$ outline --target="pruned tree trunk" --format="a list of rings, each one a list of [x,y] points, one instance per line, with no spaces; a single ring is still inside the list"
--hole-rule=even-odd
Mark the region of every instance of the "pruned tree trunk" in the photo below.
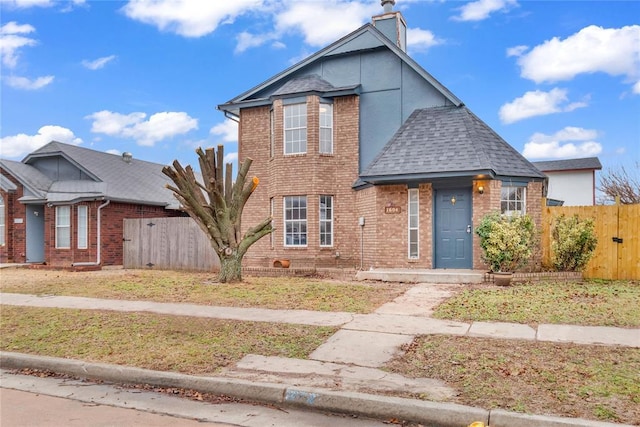
[[[209,237],[212,246],[219,258],[221,266],[219,277],[220,282],[236,282],[242,280],[241,270],[242,260],[249,247],[261,238],[272,232],[271,218],[267,218],[257,225],[251,228],[241,237],[241,217],[246,202],[259,183],[258,177],[254,177],[247,183],[247,176],[252,160],[248,158],[240,164],[239,171],[235,182],[232,182],[232,163],[226,163],[226,173],[223,173],[223,165],[224,153],[222,144],[217,146],[217,153],[212,147],[203,151],[200,147],[196,151],[198,156],[203,182],[199,182],[190,165],[185,168],[175,159],[172,166],[165,166],[162,171],[174,182],[175,186],[167,185],[186,211]]]

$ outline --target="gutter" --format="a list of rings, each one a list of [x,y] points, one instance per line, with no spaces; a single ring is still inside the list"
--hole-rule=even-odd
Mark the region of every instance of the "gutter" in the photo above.
[[[101,264],[101,210],[105,207],[109,205],[111,200],[108,200],[102,204],[98,207],[97,216],[97,258],[95,262],[84,262],[72,263],[72,266],[96,266]]]

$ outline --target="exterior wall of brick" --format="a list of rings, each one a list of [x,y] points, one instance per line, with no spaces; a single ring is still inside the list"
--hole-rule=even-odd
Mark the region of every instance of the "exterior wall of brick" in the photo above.
[[[356,210],[356,193],[351,187],[358,177],[358,157],[359,99],[356,95],[336,98],[333,104],[334,131],[333,136],[333,154],[319,154],[319,109],[320,99],[316,96],[308,96],[306,100],[307,108],[307,150],[306,154],[284,155],[283,105],[281,100],[276,100],[273,105],[274,129],[271,133],[270,107],[243,109],[241,113],[239,161],[249,157],[254,160],[249,173],[260,178],[260,184],[248,201],[243,212],[242,225],[243,232],[269,215],[272,205],[275,233],[262,239],[250,248],[244,260],[247,267],[269,267],[274,259],[289,259],[292,267],[354,267],[359,265],[359,229]],[[303,247],[285,247],[284,232],[284,200],[285,196],[307,196],[307,245]],[[321,195],[333,196],[333,233],[334,241],[332,247],[320,247],[319,234],[319,199]]]
[[[14,263],[23,263],[26,258],[26,206],[19,203],[17,200],[23,196],[23,186],[3,170],[2,174],[17,186],[17,190],[13,192],[0,191],[5,203],[5,245],[0,246],[0,262],[5,263],[9,262]],[[18,217],[18,223],[14,220]],[[19,222],[21,218],[23,222]]]

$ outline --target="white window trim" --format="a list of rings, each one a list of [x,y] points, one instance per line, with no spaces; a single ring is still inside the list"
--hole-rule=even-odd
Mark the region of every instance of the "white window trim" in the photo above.
[[[284,239],[284,246],[294,248],[302,248],[308,246],[308,200],[307,196],[284,196],[283,199],[283,207]],[[304,220],[298,219],[287,220],[287,208],[286,203],[287,199],[294,197],[301,198],[305,198],[305,211],[306,215]],[[295,222],[304,222],[305,228],[305,244],[287,244],[287,223],[292,223]]]
[[[322,113],[319,114],[319,153],[321,154],[330,155],[334,153],[334,134],[333,111],[333,104],[327,103],[320,103],[320,109],[324,107],[330,110],[326,115],[330,121],[330,126],[322,126]],[[322,139],[321,141],[322,133],[322,129],[329,129],[331,132],[331,136],[329,144],[329,151],[322,151]]]
[[[501,189],[500,203],[501,207],[500,208],[502,215],[511,216],[515,213],[522,215],[526,215],[526,190],[527,190],[526,186],[507,185],[503,185]],[[507,210],[504,212],[502,212],[502,203],[505,202],[509,203],[509,199],[503,199],[502,195],[503,193],[502,191],[507,188],[511,188],[522,189],[522,201],[521,199],[522,210]]]
[[[0,246],[5,246],[6,244],[6,206],[4,198],[0,193]]]
[[[272,229],[274,226],[274,221],[273,221],[275,205],[275,200],[272,196],[270,199],[270,211],[271,223]],[[274,232],[272,231],[273,232],[269,233],[270,239],[270,248],[272,249],[274,248],[275,240]]]
[[[320,247],[333,247],[334,243],[334,214],[333,216],[334,208],[334,197],[330,195],[321,195],[318,200],[319,200],[319,237]],[[321,225],[324,223],[327,223],[331,225],[331,231],[329,234],[330,240],[330,244],[322,244],[322,229]],[[323,211],[322,202],[322,198],[328,198],[330,201],[330,218],[326,219],[322,219],[322,209]]]
[[[55,213],[56,217],[55,222],[55,249],[71,249],[71,211],[70,206],[57,206],[55,209]],[[68,229],[68,241],[65,246],[60,245],[59,238],[59,231],[64,228]],[[68,222],[67,224],[60,224],[59,220],[61,216],[60,213],[64,208],[67,212]]]
[[[408,207],[407,211],[408,241],[407,252],[408,258],[412,260],[419,259],[420,250],[419,237],[419,189],[408,189],[407,207]],[[415,243],[417,248],[416,254],[414,255],[411,254],[411,231],[417,231],[416,236],[417,239]],[[413,227],[411,225],[411,218],[415,215],[417,226]],[[411,202],[412,195],[415,195],[415,207]],[[413,212],[413,208],[415,208],[415,212]]]
[[[274,158],[275,156],[275,112],[273,108],[271,108],[270,113],[270,158]]]
[[[306,154],[308,149],[308,122],[306,116],[307,112],[307,108],[306,103],[297,103],[283,106],[283,154],[286,156],[291,155],[295,155]],[[296,130],[299,129],[305,129],[306,136],[304,142],[305,147],[304,151],[295,151],[287,152],[287,131]],[[305,110],[305,126],[287,128],[286,123],[286,112],[288,108],[304,106]],[[290,143],[291,145],[294,143]]]
[[[77,249],[88,249],[88,210],[88,206],[84,205],[78,205],[77,208]],[[83,213],[80,212],[83,211]]]

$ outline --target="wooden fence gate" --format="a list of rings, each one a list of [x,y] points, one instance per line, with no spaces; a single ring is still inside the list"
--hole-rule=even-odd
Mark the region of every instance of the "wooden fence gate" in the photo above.
[[[561,215],[570,216],[576,214],[581,218],[594,218],[596,236],[598,241],[594,255],[587,265],[584,271],[584,278],[619,279],[624,280],[640,279],[640,204],[630,205],[615,205],[589,206],[543,207],[542,222],[542,239],[543,263],[550,264],[551,257],[551,227],[555,218]]]
[[[205,234],[191,217],[187,217],[167,218],[125,219],[123,240],[124,268],[146,268],[163,269],[215,271],[219,270],[219,259],[215,254]]]

